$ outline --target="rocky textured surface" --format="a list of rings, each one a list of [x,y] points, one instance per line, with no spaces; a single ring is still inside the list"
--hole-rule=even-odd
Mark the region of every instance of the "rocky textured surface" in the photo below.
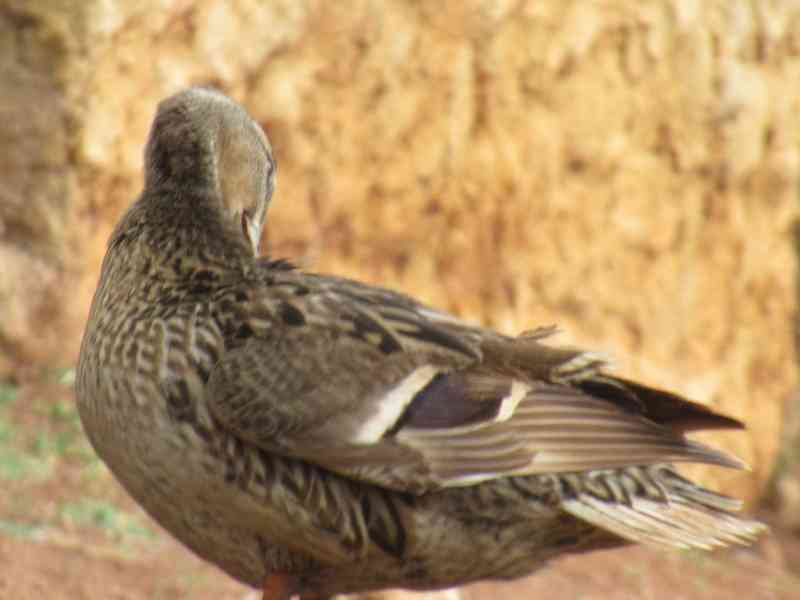
[[[796,383],[792,344],[796,267],[791,237],[797,202],[800,81],[800,9],[790,4],[723,0],[570,2],[472,1],[441,6],[407,1],[332,3],[318,1],[166,0],[27,3],[22,0],[0,0],[3,129],[0,133],[0,295],[5,317],[0,324],[0,372],[6,375],[22,365],[68,363],[74,358],[107,234],[141,185],[141,149],[157,100],[188,84],[213,83],[244,102],[270,133],[280,165],[279,186],[267,233],[270,251],[313,266],[406,290],[432,303],[513,332],[557,321],[565,331],[560,340],[607,349],[625,372],[678,390],[750,422],[750,434],[725,436],[721,443],[754,466],[749,475],[708,470],[707,479],[728,492],[755,498],[770,474],[777,451],[784,402]]]
[[[12,369],[39,364],[52,359],[64,361],[74,358],[74,338],[79,337],[86,310],[85,305],[63,294],[86,269],[75,242],[86,224],[75,221],[74,204],[79,191],[74,132],[79,121],[80,103],[75,99],[76,80],[82,78],[75,71],[76,38],[70,28],[80,17],[55,3],[47,9],[27,6],[25,2],[4,2],[0,3],[0,115],[0,231],[0,306],[3,312],[0,327],[0,377],[7,376]]]

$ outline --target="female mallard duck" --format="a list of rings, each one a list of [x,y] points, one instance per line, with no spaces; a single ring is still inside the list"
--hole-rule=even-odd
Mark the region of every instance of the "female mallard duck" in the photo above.
[[[267,137],[241,107],[214,90],[191,89],[161,102],[147,143],[145,189],[112,233],[81,349],[76,386],[81,419],[94,447],[126,489],[153,517],[193,551],[244,583],[263,587],[265,599],[324,598],[334,594],[387,588],[438,589],[480,580],[524,576],[558,555],[641,542],[684,548],[747,542],[763,529],[761,524],[732,516],[739,503],[702,488],[678,475],[671,462],[697,462],[740,468],[740,461],[685,437],[686,432],[701,429],[741,429],[743,424],[674,395],[610,375],[598,354],[543,344],[549,328],[514,338],[475,327],[400,294],[345,279],[301,272],[287,263],[258,257],[260,234],[275,184],[276,166]]]

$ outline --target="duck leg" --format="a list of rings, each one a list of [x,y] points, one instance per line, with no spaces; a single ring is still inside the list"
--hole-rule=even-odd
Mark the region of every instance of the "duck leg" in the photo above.
[[[280,573],[273,573],[265,578],[262,588],[262,600],[292,600],[292,588],[293,581],[289,575]]]

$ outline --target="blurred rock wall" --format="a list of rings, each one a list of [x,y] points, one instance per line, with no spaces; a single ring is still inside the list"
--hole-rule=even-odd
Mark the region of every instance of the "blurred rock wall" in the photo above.
[[[37,365],[69,364],[74,361],[108,233],[141,187],[142,148],[157,100],[189,84],[215,84],[243,102],[271,135],[280,165],[279,186],[267,230],[268,250],[310,266],[399,288],[447,309],[512,333],[555,322],[565,331],[556,341],[591,345],[614,355],[622,372],[677,390],[750,422],[750,433],[719,436],[714,440],[748,460],[753,472],[740,474],[707,470],[706,477],[731,493],[757,497],[774,465],[785,399],[797,383],[793,355],[795,263],[790,232],[797,212],[800,79],[800,8],[794,3],[735,0],[471,1],[460,2],[277,0],[90,0],[0,1],[0,378]]]

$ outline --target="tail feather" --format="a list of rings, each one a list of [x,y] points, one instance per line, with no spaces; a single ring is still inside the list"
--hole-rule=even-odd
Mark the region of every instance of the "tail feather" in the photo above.
[[[633,407],[633,410],[652,421],[669,427],[675,431],[684,432],[703,430],[742,430],[746,428],[741,421],[721,414],[706,406],[686,399],[676,394],[663,390],[640,384],[630,380],[605,374],[599,375],[577,382],[577,386],[588,394],[615,403],[623,409]]]
[[[739,508],[740,503],[727,497],[707,490],[678,475],[670,465],[656,465],[648,467],[637,467],[612,471],[600,471],[571,475],[562,495],[562,508],[575,516],[630,541],[683,549],[694,548],[706,549],[733,544],[747,544],[765,530],[766,526],[756,521],[736,517],[731,513]],[[609,486],[608,481],[613,481],[617,486]],[[598,493],[598,489],[606,489],[606,493]],[[598,485],[597,478],[603,482]]]

